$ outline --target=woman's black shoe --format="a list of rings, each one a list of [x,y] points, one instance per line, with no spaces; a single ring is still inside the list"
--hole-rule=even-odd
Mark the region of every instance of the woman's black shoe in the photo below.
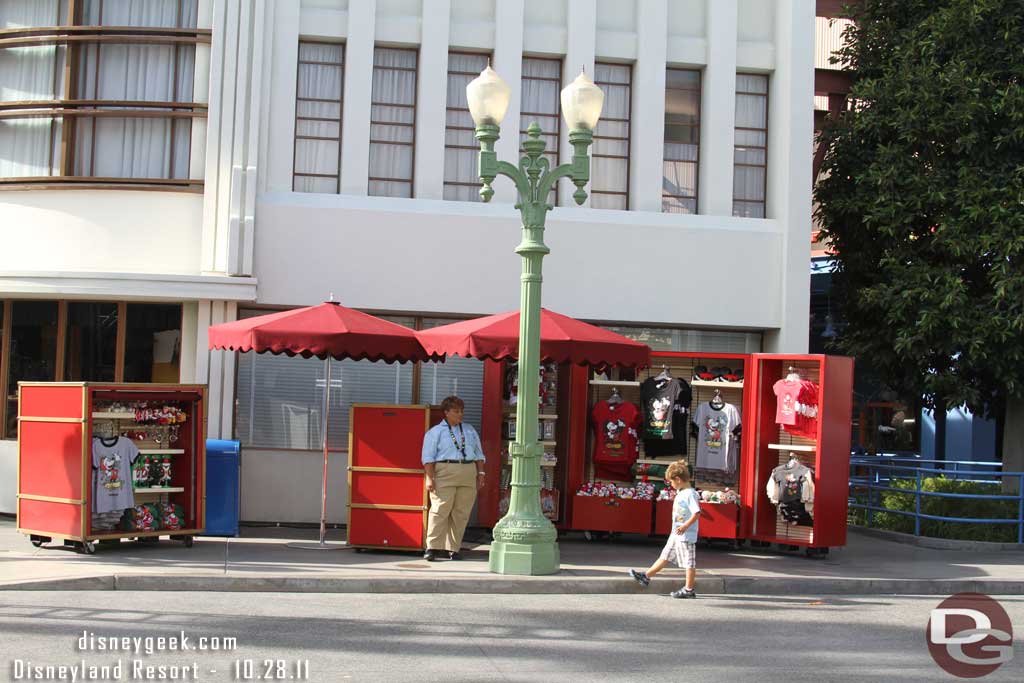
[[[437,558],[437,551],[432,549],[428,549],[424,554],[424,559],[429,562],[434,562]]]
[[[449,559],[458,561],[463,559],[460,553],[456,551],[450,551],[449,554]]]

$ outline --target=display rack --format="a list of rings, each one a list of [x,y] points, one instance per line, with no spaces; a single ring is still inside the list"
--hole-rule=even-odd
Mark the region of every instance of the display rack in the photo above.
[[[845,545],[846,537],[853,380],[853,362],[852,358],[818,355],[755,354],[749,381],[754,382],[753,398],[757,412],[756,423],[751,425],[752,437],[746,444],[745,458],[752,466],[740,494],[753,503],[744,510],[750,515],[751,537],[755,541],[809,548],[808,554],[823,554],[828,548]],[[789,460],[791,452],[803,464],[812,470],[815,489],[811,524],[792,524],[785,521],[767,496],[766,485],[773,469]],[[818,396],[816,430],[813,437],[792,434],[776,423],[777,398],[773,390],[774,384],[792,371],[801,378],[817,385]]]
[[[89,555],[96,551],[95,541],[117,541],[128,538],[176,537],[190,547],[194,536],[205,530],[205,387],[200,385],[89,383],[51,383],[19,382],[18,480],[17,526],[37,547],[59,538]],[[129,527],[130,514],[112,528],[94,528],[93,435],[99,425],[104,433],[131,439],[139,451],[139,457],[158,455],[167,460],[170,471],[169,485],[136,484],[131,464],[124,464],[123,481],[130,484],[139,509],[155,500],[173,507],[174,514],[156,522],[152,531]],[[185,420],[171,425],[147,419],[138,421],[134,412],[109,409],[122,404],[173,406]],[[173,439],[174,447],[163,447]],[[126,513],[137,508],[125,508]]]
[[[694,369],[699,366],[745,370],[749,363],[750,354],[682,352],[659,352],[652,355],[651,366],[637,373],[628,369],[612,369],[603,376],[591,376],[588,381],[588,418],[594,406],[617,390],[622,399],[640,406],[640,386],[643,381],[666,370],[674,377],[687,381],[692,395],[687,417],[686,454],[649,455],[641,438],[637,465],[665,466],[681,458],[686,459],[693,472],[696,468],[697,436],[691,428],[693,412],[701,402],[709,401],[718,393],[724,401],[734,404],[743,416],[747,413],[747,395],[744,381],[731,381],[694,379]],[[586,496],[574,496],[572,528],[591,531],[605,530],[650,533],[653,527],[658,534],[668,524],[665,509],[670,509],[671,501],[624,500],[624,504],[600,507]],[[714,520],[700,526],[700,537],[736,539],[741,536],[741,516],[737,504],[702,503]],[[703,480],[697,471],[694,475],[694,486],[711,491],[738,490],[742,471],[742,448],[739,449],[739,464],[729,479]],[[591,455],[594,448],[594,431],[588,423],[583,481],[594,481],[595,470]],[[655,483],[659,489],[663,484],[662,475],[653,476],[637,472],[631,480],[618,482],[626,487],[646,480]]]

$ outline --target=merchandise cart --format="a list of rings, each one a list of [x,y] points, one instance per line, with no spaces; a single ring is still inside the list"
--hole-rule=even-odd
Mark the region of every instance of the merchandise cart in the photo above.
[[[26,534],[37,547],[58,538],[87,554],[95,552],[97,541],[114,543],[128,537],[155,541],[162,536],[177,538],[190,548],[194,536],[205,530],[205,438],[206,424],[205,387],[201,385],[70,382],[52,383],[23,382],[19,384],[17,506],[17,531]],[[106,482],[132,488],[133,507],[125,507],[123,521],[98,525],[93,511],[96,494],[96,478],[101,467]],[[139,454],[132,463],[118,462],[113,470],[105,461],[97,467],[93,460],[93,437],[128,439]]]

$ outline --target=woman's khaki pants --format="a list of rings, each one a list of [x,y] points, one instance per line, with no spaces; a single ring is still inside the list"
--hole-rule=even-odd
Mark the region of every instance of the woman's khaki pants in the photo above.
[[[465,530],[477,493],[477,470],[474,462],[456,463],[438,462],[435,466],[435,491],[430,493],[431,505],[428,521],[426,548],[436,550],[459,551]]]

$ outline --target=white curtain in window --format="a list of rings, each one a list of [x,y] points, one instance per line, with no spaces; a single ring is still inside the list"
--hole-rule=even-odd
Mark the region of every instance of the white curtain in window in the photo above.
[[[0,101],[7,102],[61,99],[64,87],[63,79],[65,47],[52,45],[0,48]],[[59,169],[59,143],[61,135],[61,120],[52,118],[26,118],[16,119],[0,119],[0,177],[25,177],[54,175]],[[3,0],[0,4],[0,29],[13,29],[61,24],[64,4],[57,0]]]
[[[552,168],[558,165],[560,138],[560,98],[562,65],[560,60],[533,58],[524,58],[522,62],[520,136],[521,142],[527,139],[526,130],[531,123],[536,122],[543,132],[540,138],[547,144],[544,155],[548,160]],[[553,204],[557,203],[557,188],[552,188],[548,201]],[[568,181],[564,179],[557,184]]]
[[[767,105],[768,77],[760,75],[738,74],[737,78],[735,147],[734,162],[733,214],[737,216],[763,218],[765,214],[767,123]]]
[[[343,46],[333,44],[300,42],[297,90],[294,191],[306,192],[335,193],[339,192],[341,122],[343,83]]]
[[[188,178],[191,138],[191,118],[168,119],[135,117],[78,117],[76,134],[75,175],[122,178]],[[137,44],[97,43],[83,47],[78,78],[78,98],[86,99],[162,102],[192,102],[196,47],[184,44],[149,45]],[[141,0],[86,0],[83,10],[83,23],[98,25],[195,28],[197,20],[197,1],[169,2],[152,2]]]
[[[595,68],[595,81],[605,93],[602,115],[595,131],[592,156],[591,207],[596,208],[627,209],[630,131],[631,66],[596,63]]]
[[[484,361],[478,359],[450,356],[442,363],[423,363],[421,367],[420,384],[420,403],[438,405],[446,397],[454,395],[462,398],[465,403],[465,421],[473,425],[479,433],[481,429],[482,415]],[[451,319],[427,318],[423,320],[423,329],[428,329],[452,323]]]
[[[368,193],[373,196],[412,197],[413,163],[416,85],[417,52],[410,50],[376,48],[374,54],[374,67],[372,79],[370,147]]]
[[[444,199],[462,201],[479,201],[480,182],[477,170],[478,156],[478,143],[474,136],[475,125],[469,113],[465,89],[467,84],[487,66],[489,56],[450,52],[448,66],[447,100],[445,142]]]

